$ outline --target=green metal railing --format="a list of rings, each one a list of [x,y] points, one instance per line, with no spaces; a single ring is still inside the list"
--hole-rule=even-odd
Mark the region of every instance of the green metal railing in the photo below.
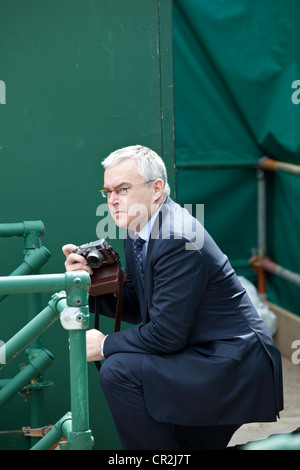
[[[0,237],[17,236],[23,236],[25,245],[24,256],[24,261],[11,275],[0,277],[0,302],[9,294],[29,294],[30,317],[28,323],[8,341],[0,347],[0,371],[22,351],[26,348],[28,363],[14,378],[0,380],[0,407],[7,403],[15,394],[24,387],[29,387],[32,395],[32,411],[31,426],[39,427],[39,413],[42,401],[41,392],[44,386],[42,374],[53,362],[54,358],[51,352],[41,347],[41,334],[59,318],[63,327],[69,331],[70,355],[71,411],[55,424],[52,430],[41,439],[31,438],[32,450],[46,450],[64,436],[68,440],[62,444],[60,448],[76,450],[89,450],[93,445],[93,439],[89,426],[88,385],[86,354],[86,338],[85,333],[89,326],[88,291],[90,284],[90,276],[84,270],[71,273],[45,275],[31,273],[38,271],[51,255],[47,249],[41,246],[41,237],[45,231],[42,221],[13,224],[0,224]],[[36,296],[43,292],[56,292],[42,311],[38,312],[39,300]],[[28,383],[38,376],[37,380],[32,388]]]
[[[6,357],[6,364],[2,364],[1,369],[26,347],[59,317],[64,328],[69,330],[70,348],[71,413],[71,430],[68,434],[68,441],[67,448],[74,449],[90,449],[94,443],[89,426],[88,395],[88,384],[86,354],[86,343],[85,332],[89,325],[89,316],[87,291],[90,285],[90,276],[84,271],[78,271],[74,273],[47,275],[9,276],[0,278],[0,294],[18,293],[50,292],[54,289],[64,289],[64,291],[53,295],[47,307],[6,343],[1,347],[6,349],[4,354],[0,352],[1,357]],[[0,390],[0,405],[5,404],[10,397],[33,377],[41,372],[50,365],[53,359],[52,354],[45,350],[39,350],[37,354],[23,370]],[[40,440],[32,449],[46,449],[49,438]]]
[[[0,224],[0,237],[19,237],[24,239],[24,258],[22,263],[11,274],[11,276],[21,276],[39,273],[41,268],[50,259],[51,255],[48,249],[42,246],[42,237],[44,234],[44,223],[40,220],[34,221],[26,221],[19,223],[12,223]],[[51,382],[45,382],[41,373],[34,379],[34,386],[28,384],[21,392],[25,391],[26,396],[30,393],[30,429],[36,429],[42,426],[43,422],[43,414],[42,412],[44,400],[44,392],[46,388],[53,385]],[[27,296],[28,312],[28,322],[38,314],[42,307],[41,294],[37,293],[32,294],[30,292]],[[42,347],[42,336],[38,335],[35,339],[29,346],[26,351],[29,364],[32,358],[36,356]],[[0,297],[0,302],[4,300],[8,294],[2,294]],[[31,444],[35,443],[38,438],[30,437]]]

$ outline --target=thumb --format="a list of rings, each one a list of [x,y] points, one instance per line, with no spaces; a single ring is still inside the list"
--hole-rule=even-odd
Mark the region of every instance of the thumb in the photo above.
[[[73,253],[71,252],[77,249],[77,246],[73,244],[67,244],[62,247],[62,250],[65,256],[68,257],[70,253]]]

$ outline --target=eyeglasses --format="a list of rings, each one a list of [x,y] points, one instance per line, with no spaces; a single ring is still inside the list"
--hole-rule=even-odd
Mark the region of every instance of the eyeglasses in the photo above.
[[[114,192],[116,195],[121,196],[125,196],[127,195],[129,190],[132,188],[153,182],[155,180],[151,180],[137,184],[125,187],[121,187],[116,189],[105,189],[99,190],[103,197],[109,199],[112,193]]]

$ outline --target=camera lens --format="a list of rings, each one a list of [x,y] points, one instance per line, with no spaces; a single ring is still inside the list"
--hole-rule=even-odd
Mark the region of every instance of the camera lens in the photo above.
[[[91,268],[99,268],[105,259],[105,256],[99,251],[95,248],[88,253],[86,259],[88,263]]]

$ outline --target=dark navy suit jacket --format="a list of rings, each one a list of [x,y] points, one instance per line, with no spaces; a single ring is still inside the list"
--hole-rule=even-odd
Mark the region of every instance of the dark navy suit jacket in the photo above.
[[[240,424],[248,422],[274,421],[283,407],[281,355],[226,257],[203,227],[186,211],[168,197],[154,225],[149,242],[145,267],[145,277],[143,286],[132,255],[132,240],[130,236],[124,241],[127,279],[124,296],[123,319],[136,325],[117,333],[110,333],[105,341],[104,350],[105,357],[124,352],[143,354],[143,386],[145,401],[148,411],[156,420],[184,425],[200,425]],[[115,310],[113,295],[100,296],[99,312],[110,317]]]

